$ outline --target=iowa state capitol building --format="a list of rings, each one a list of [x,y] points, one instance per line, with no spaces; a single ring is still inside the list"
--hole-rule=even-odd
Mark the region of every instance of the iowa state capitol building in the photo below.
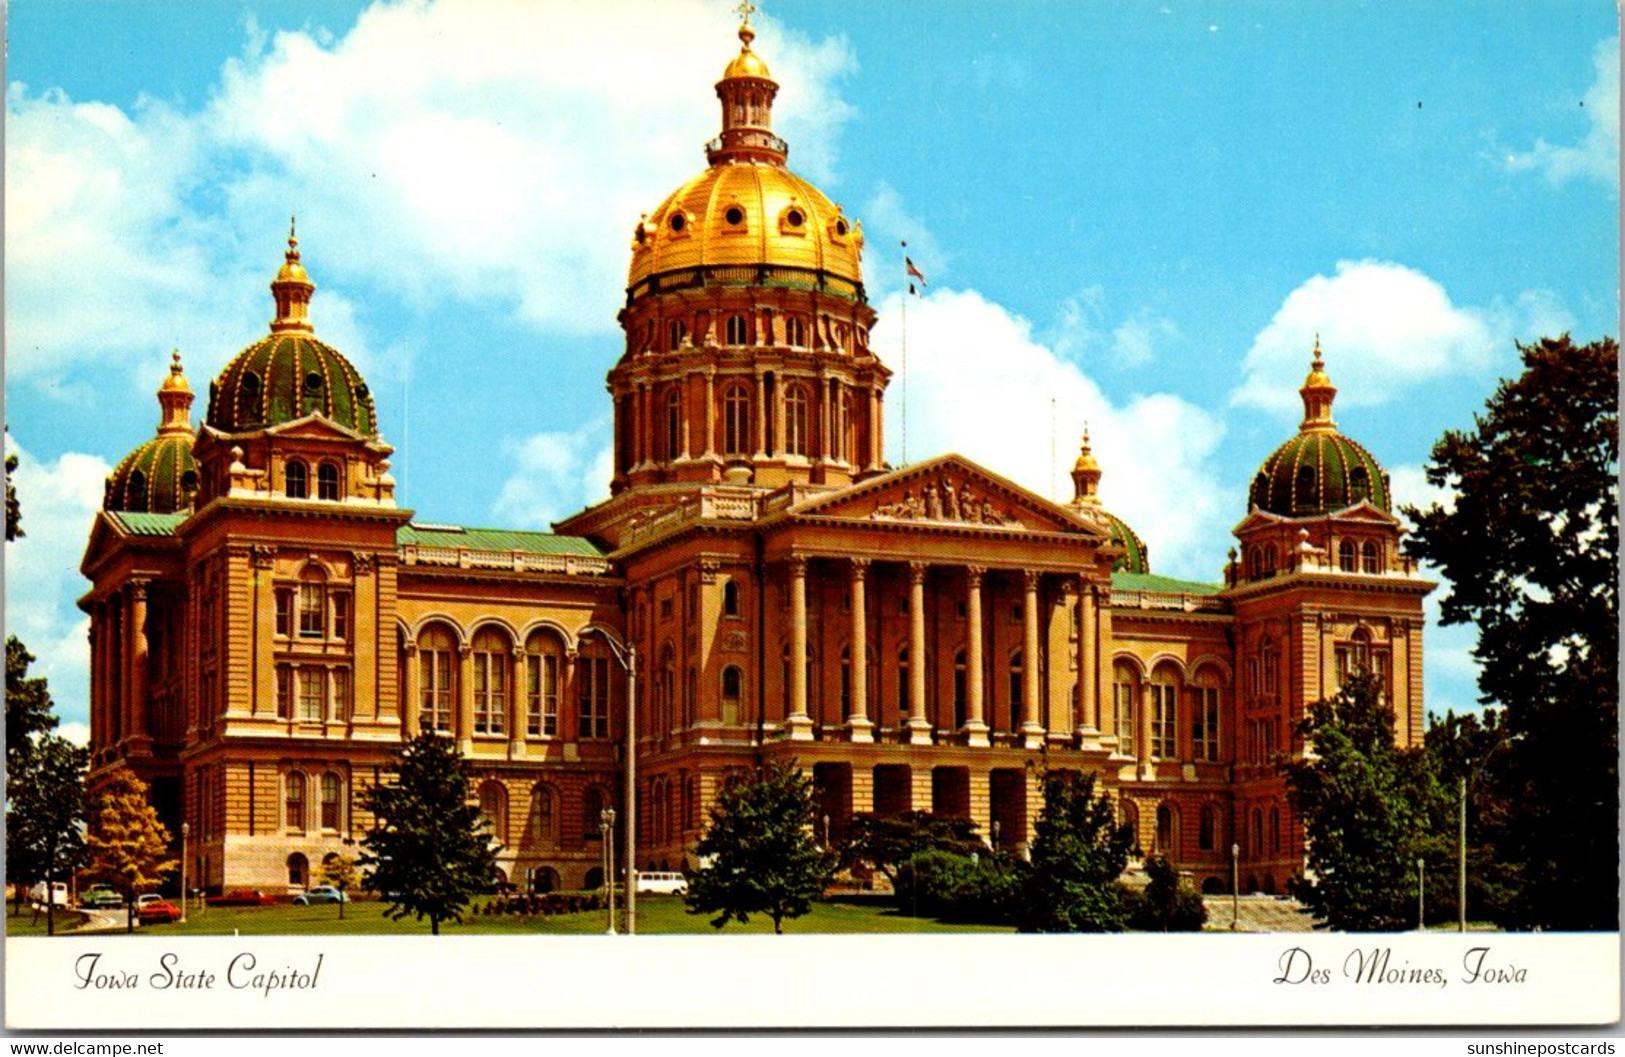
[[[1139,538],[1096,499],[1101,471],[1084,440],[1070,502],[1053,502],[953,453],[894,469],[883,461],[883,395],[891,372],[871,351],[860,225],[789,168],[769,118],[777,88],[746,27],[719,84],[722,131],[705,149],[709,165],[636,224],[622,324],[626,348],[607,376],[615,413],[612,496],[541,533],[425,524],[398,504],[371,391],[343,355],[317,338],[309,311],[314,288],[293,238],[274,282],[275,320],[210,383],[206,416],[196,429],[178,353],[159,391],[160,427],[113,471],[83,561],[91,626],[93,776],[124,762],[145,779],[171,832],[188,822],[187,873],[208,887],[296,891],[370,826],[358,803],[403,741],[426,729],[446,732],[469,760],[505,878],[521,886],[581,888],[600,882],[600,811],[621,801],[627,685],[617,646],[636,648],[637,866],[680,868],[722,783],[765,758],[793,759],[812,776],[830,840],[840,841],[854,813],[924,810],[972,818],[991,841],[1017,848],[1029,839],[1045,767],[1098,773],[1145,850],[1165,853],[1209,891],[1229,890],[1233,842],[1243,890],[1279,891],[1302,867],[1303,841],[1275,763],[1302,748],[1294,725],[1354,669],[1380,672],[1405,745],[1422,738],[1422,599],[1430,587],[1402,555],[1385,472],[1331,417],[1335,391],[1315,348],[1300,429],[1262,462],[1235,531],[1237,546],[1216,585],[1158,577]]]

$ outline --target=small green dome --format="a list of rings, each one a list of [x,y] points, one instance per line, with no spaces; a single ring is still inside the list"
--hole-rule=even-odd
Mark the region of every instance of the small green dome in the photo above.
[[[192,454],[193,437],[189,432],[160,435],[138,447],[123,459],[106,481],[103,508],[109,511],[170,514],[189,509],[198,486],[197,465]]]
[[[1120,547],[1126,552],[1114,563],[1113,571],[1146,574],[1150,572],[1148,552],[1147,546],[1127,524],[1115,515],[1102,509],[1100,513],[1110,525],[1110,543]]]
[[[206,422],[211,428],[228,434],[268,428],[316,413],[368,437],[377,438],[377,419],[370,391],[361,376],[341,353],[304,330],[277,331],[240,352],[211,385]]]
[[[1385,513],[1392,511],[1388,477],[1373,456],[1358,443],[1334,431],[1308,428],[1279,447],[1263,464],[1253,480],[1249,495],[1251,507],[1281,516],[1296,518],[1323,515],[1348,508],[1364,499]]]

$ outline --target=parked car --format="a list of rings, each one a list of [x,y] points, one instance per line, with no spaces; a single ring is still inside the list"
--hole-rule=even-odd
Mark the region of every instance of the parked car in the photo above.
[[[301,906],[325,903],[344,903],[349,901],[347,895],[331,885],[318,885],[293,898],[293,904]]]
[[[251,906],[263,906],[274,905],[276,901],[273,897],[264,894],[257,890],[239,889],[206,898],[206,905],[213,907]]]
[[[68,903],[68,892],[67,885],[62,882],[55,882],[50,885],[51,902],[58,906],[65,907]],[[35,904],[43,906],[46,901],[46,893],[47,887],[44,882],[36,883],[29,891],[28,899]]]
[[[97,884],[89,887],[81,896],[80,905],[85,908],[92,909],[122,909],[124,905],[123,897],[108,884]]]
[[[163,897],[157,893],[144,893],[137,896],[136,903],[137,911],[153,903],[162,901]]]
[[[151,901],[140,905],[137,912],[138,921],[142,924],[169,923],[177,921],[181,918],[182,913],[180,908],[171,902],[156,897]]]

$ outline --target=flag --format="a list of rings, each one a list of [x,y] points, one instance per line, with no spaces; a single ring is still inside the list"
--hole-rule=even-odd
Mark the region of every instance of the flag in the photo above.
[[[921,287],[928,286],[926,278],[909,257],[905,256],[906,274],[912,279],[917,279]],[[910,293],[917,293],[912,282],[909,285]]]

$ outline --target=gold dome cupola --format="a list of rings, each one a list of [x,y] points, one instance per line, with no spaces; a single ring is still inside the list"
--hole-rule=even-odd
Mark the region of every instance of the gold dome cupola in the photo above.
[[[284,264],[271,284],[278,315],[272,322],[271,329],[274,333],[290,331],[313,332],[313,327],[309,319],[309,308],[315,286],[301,262],[294,219],[290,217],[290,230]]]
[[[1071,507],[1081,515],[1101,526],[1107,532],[1110,543],[1121,549],[1122,555],[1114,562],[1113,571],[1146,574],[1150,571],[1147,545],[1128,524],[1102,506],[1098,496],[1098,486],[1103,473],[1092,451],[1089,430],[1085,425],[1079,456],[1071,473],[1075,488]]]
[[[747,20],[754,7],[748,4],[741,4],[742,21],[738,34],[741,44],[740,54],[729,63],[715,88],[722,107],[722,130],[720,136],[707,145],[707,159],[712,166],[738,161],[756,161],[783,166],[787,159],[788,145],[771,131],[771,108],[779,86],[771,77],[767,66],[750,48],[755,35]]]

